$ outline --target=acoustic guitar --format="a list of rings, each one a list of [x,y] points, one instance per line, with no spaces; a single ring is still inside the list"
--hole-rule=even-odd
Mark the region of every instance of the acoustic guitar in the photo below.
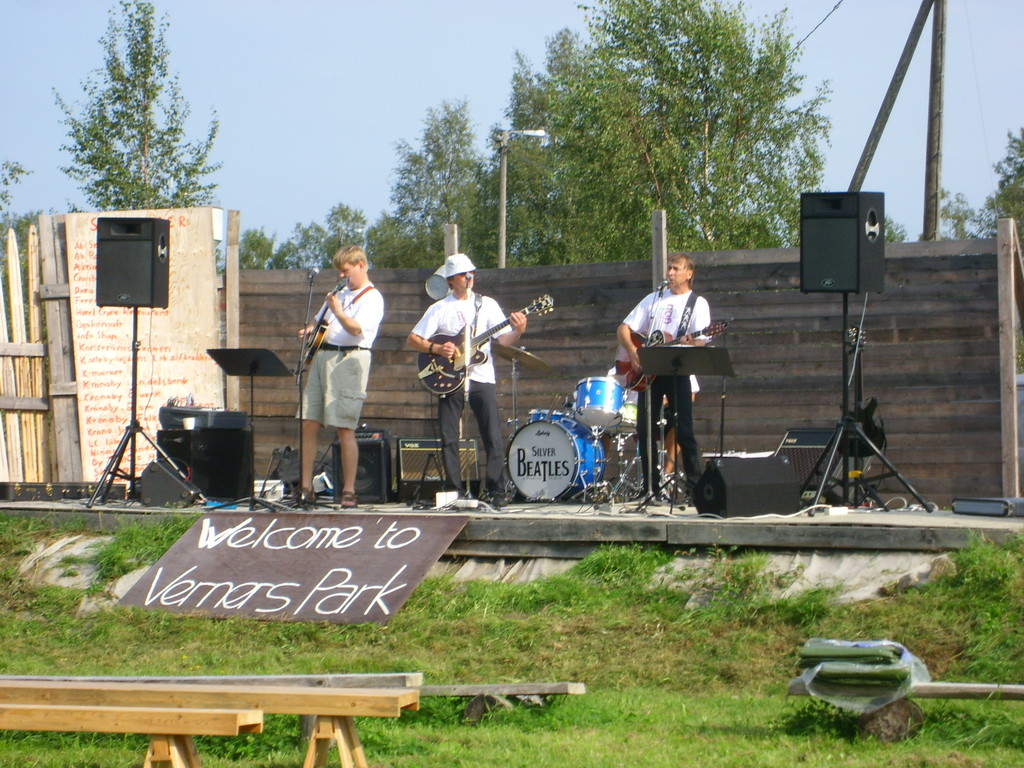
[[[652,375],[645,375],[642,369],[632,364],[630,360],[615,360],[615,371],[625,387],[638,392],[643,392],[656,377]],[[636,349],[668,345],[672,343],[672,338],[659,329],[646,336],[636,332],[631,332],[630,339]],[[714,337],[724,332],[728,325],[728,320],[713,323],[705,328],[692,334],[696,336]]]

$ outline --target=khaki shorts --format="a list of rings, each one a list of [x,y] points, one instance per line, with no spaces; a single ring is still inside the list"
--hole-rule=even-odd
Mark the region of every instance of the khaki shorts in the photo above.
[[[347,352],[321,350],[315,354],[308,373],[308,378],[303,394],[300,418],[315,421],[326,427],[355,429],[358,424],[366,392],[371,359],[370,349],[360,349]]]

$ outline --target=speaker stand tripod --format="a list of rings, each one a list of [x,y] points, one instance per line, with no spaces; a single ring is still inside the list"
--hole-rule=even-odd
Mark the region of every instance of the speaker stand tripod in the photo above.
[[[136,473],[137,462],[136,445],[138,436],[143,437],[149,444],[183,480],[187,482],[187,477],[167,454],[145,431],[140,424],[137,417],[138,353],[138,307],[134,306],[132,317],[130,421],[126,427],[114,452],[109,459],[98,482],[85,507],[90,508],[98,503],[104,503],[116,479],[120,478],[128,481],[127,500],[132,501],[139,499],[137,484],[139,477]],[[129,457],[128,472],[122,471],[121,464],[127,451]]]
[[[827,491],[839,487],[843,505],[855,507],[870,498],[879,506],[886,510],[886,505],[877,492],[876,487],[883,479],[896,478],[907,492],[929,513],[934,509],[910,484],[886,456],[883,451],[866,433],[863,426],[862,394],[861,339],[859,329],[853,344],[848,344],[846,338],[842,338],[843,366],[841,417],[825,450],[815,465],[801,492],[802,497],[814,486],[815,478],[820,476],[811,504],[819,504]],[[868,479],[864,475],[865,460],[873,456],[881,462],[886,469]],[[842,319],[844,334],[849,327],[849,292],[843,291]],[[856,378],[857,410],[850,409],[850,379]],[[851,377],[851,345],[852,351],[854,377]],[[833,477],[838,467],[839,480]]]
[[[255,483],[254,455],[255,451],[254,390],[254,377],[258,375],[279,377],[292,376],[293,372],[289,370],[276,354],[269,350],[257,348],[222,348],[205,350],[228,376],[247,376],[249,380],[249,422],[252,440],[252,448],[249,453],[250,476]],[[237,504],[247,500],[250,512],[259,506],[270,511],[282,511],[287,508],[256,495],[254,487],[250,496],[228,504]]]

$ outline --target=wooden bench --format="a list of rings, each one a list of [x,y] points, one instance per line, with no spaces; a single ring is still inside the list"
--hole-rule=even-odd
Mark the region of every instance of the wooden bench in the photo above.
[[[419,691],[411,688],[327,688],[290,685],[101,681],[0,678],[0,709],[8,704],[83,707],[118,707],[257,710],[266,714],[313,715],[315,719],[303,768],[315,768],[326,765],[327,752],[331,742],[337,745],[342,767],[369,768],[355,726],[354,717],[399,717],[403,711],[419,709]]]
[[[14,730],[75,732],[136,733],[150,735],[150,742],[143,768],[200,768],[200,761],[193,740],[194,735],[228,736],[262,732],[264,715],[257,709],[238,710],[218,708],[147,707],[79,705],[63,705],[47,703],[15,703],[0,703],[0,728]]]
[[[864,730],[885,741],[900,741],[913,733],[923,720],[923,714],[919,706],[908,699],[1014,700],[1024,700],[1024,685],[1009,684],[956,683],[932,681],[913,684],[906,698],[895,701],[861,717],[860,724]],[[801,678],[790,679],[787,689],[787,695],[802,696],[811,696]]]

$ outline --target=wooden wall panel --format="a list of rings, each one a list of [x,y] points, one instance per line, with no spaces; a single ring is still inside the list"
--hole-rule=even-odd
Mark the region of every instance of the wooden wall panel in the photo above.
[[[952,244],[900,244],[887,249],[885,291],[869,296],[863,323],[864,394],[877,397],[888,438],[887,456],[923,496],[946,506],[957,495],[1001,496],[999,353],[995,241],[983,240]],[[709,299],[714,320],[730,320],[730,328],[718,345],[728,347],[737,376],[724,381],[704,378],[694,417],[702,450],[715,451],[721,439],[727,451],[772,451],[791,427],[833,427],[841,414],[842,350],[848,336],[842,322],[842,294],[800,293],[798,250],[697,253],[697,291]],[[531,409],[561,409],[582,378],[605,376],[614,359],[616,326],[650,287],[649,261],[477,271],[479,291],[495,297],[507,313],[548,292],[556,308],[549,315],[531,316],[522,344],[553,367],[547,374],[521,369],[518,384],[518,414],[513,414],[511,364],[498,359],[500,406],[504,417],[525,422]],[[394,437],[434,436],[434,398],[415,381],[415,354],[405,348],[405,337],[430,302],[423,285],[432,270],[396,269],[370,272],[387,303],[386,318],[376,345],[364,420],[372,429],[389,429]],[[240,346],[273,348],[290,367],[299,359],[296,331],[306,320],[308,282],[304,271],[242,271],[240,277]],[[294,379],[257,380],[257,472],[269,466],[272,449],[295,444],[298,389]],[[335,285],[333,272],[315,277],[310,312],[315,313],[324,294]],[[849,295],[850,325],[860,325],[864,296]],[[466,418],[466,437],[476,437],[475,423]],[[249,409],[247,388],[242,388],[240,408]],[[718,434],[723,403],[725,435]]]

